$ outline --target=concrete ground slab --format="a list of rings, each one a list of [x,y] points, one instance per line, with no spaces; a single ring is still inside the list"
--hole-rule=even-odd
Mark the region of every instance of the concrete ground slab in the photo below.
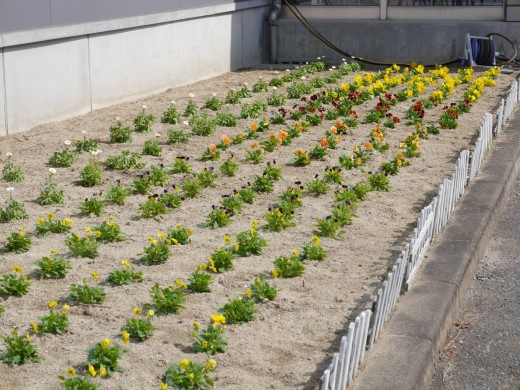
[[[461,298],[466,292],[492,233],[510,191],[520,171],[520,118],[517,114],[511,120],[495,145],[489,158],[485,163],[480,174],[473,182],[455,210],[447,228],[436,240],[423,266],[418,272],[414,283],[408,293],[401,297],[394,311],[382,332],[380,339],[366,356],[366,361],[352,385],[353,389],[397,389],[401,390],[426,388],[430,381],[440,350],[444,343],[453,319],[458,314]],[[398,343],[397,339],[410,340],[427,340],[428,343],[419,349],[412,343]]]

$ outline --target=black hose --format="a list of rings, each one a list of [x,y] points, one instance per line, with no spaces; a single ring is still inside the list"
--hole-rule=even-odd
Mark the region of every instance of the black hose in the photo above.
[[[516,46],[510,39],[503,35],[498,33],[490,33],[485,36],[488,37],[496,36],[500,37],[505,40],[513,47],[514,53],[513,57],[511,58],[506,56],[502,54],[507,60],[505,63],[513,62],[517,62],[516,58],[518,53],[517,51],[517,47]]]
[[[321,41],[327,46],[338,53],[344,56],[349,57],[358,61],[368,64],[389,66],[395,63],[391,63],[379,62],[371,60],[365,58],[357,57],[342,50],[328,40],[319,33],[307,20],[296,7],[290,4],[288,0],[284,0],[284,2],[297,19],[304,25],[308,31]],[[447,61],[438,65],[446,65],[458,62],[460,61],[460,56]],[[397,65],[404,66],[410,66],[410,64],[402,63],[397,63]],[[427,67],[432,67],[438,64],[433,64],[429,65],[423,65]]]

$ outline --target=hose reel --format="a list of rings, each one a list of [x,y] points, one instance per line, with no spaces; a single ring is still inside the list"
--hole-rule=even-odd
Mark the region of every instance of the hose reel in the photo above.
[[[495,43],[491,36],[486,37],[472,36],[466,34],[464,54],[464,61],[470,66],[496,66],[496,61],[495,57],[496,49]]]

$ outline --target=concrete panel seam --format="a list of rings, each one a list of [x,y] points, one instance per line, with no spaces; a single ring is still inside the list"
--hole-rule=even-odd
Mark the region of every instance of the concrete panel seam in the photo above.
[[[5,60],[4,52],[4,48],[0,48],[2,61],[2,75],[1,75],[4,88],[3,89],[4,100],[4,104],[2,108],[1,108],[4,112],[4,122],[5,130],[6,134],[9,134],[8,124],[7,99],[6,77]]]
[[[92,91],[92,83],[91,66],[91,62],[90,53],[91,55],[90,46],[90,35],[86,35],[87,43],[87,57],[88,65],[87,63],[88,83],[88,87],[89,91],[88,92],[89,96],[90,112],[94,111],[93,110]]]

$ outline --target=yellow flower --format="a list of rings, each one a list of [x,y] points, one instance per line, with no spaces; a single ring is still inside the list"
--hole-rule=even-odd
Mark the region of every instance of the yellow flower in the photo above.
[[[58,250],[54,249],[50,249],[51,254],[56,255],[58,254]]]
[[[208,346],[208,342],[206,341],[202,341],[201,346],[205,348]]]
[[[62,311],[65,313],[66,313],[70,310],[70,306],[66,304],[62,307]]]
[[[91,375],[91,376],[95,377],[97,374],[97,373],[94,367],[92,366],[94,365],[89,365],[88,368],[88,370]]]
[[[274,278],[278,278],[279,274],[277,270],[275,268],[272,272]]]
[[[69,368],[68,366],[67,371],[69,375],[69,376],[73,377],[76,376],[76,370],[74,368],[70,367]]]
[[[187,232],[188,236],[191,236],[193,233],[193,229],[189,229]]]
[[[135,307],[133,310],[134,315],[138,315],[141,314],[142,310],[142,308],[140,307]]]
[[[13,265],[12,269],[15,271],[13,272],[20,273],[22,272],[22,267],[17,265]]]
[[[90,234],[91,232],[92,234],[92,229],[90,227],[86,227],[88,228],[85,228],[85,232]]]
[[[109,215],[108,218],[110,221],[115,221],[115,217],[113,215]]]
[[[39,220],[38,218],[37,224],[40,225],[44,223],[45,223],[45,219],[44,218],[40,218]]]
[[[95,271],[91,271],[91,274],[94,279],[97,280],[99,276],[97,272]]]
[[[125,330],[123,330],[122,333],[122,340],[123,344],[127,344],[129,342],[130,338],[130,334]]]
[[[319,237],[315,236],[312,237],[315,247],[316,246],[318,246],[319,245],[321,240],[320,239]]]
[[[248,299],[251,299],[252,295],[252,293],[250,289],[247,289],[246,291],[246,295]]]
[[[103,377],[107,376],[107,372],[106,368],[102,365],[100,367],[100,376]]]
[[[200,328],[200,324],[198,322],[194,321],[193,324],[194,328],[198,330]]]
[[[159,384],[160,390],[168,390],[168,385],[163,382],[160,382]]]
[[[189,359],[185,359],[181,361],[179,365],[182,370],[185,370],[188,366],[190,364],[190,360]]]
[[[128,268],[132,268],[131,267],[130,263],[126,260],[122,260],[121,263],[124,266]]]
[[[209,369],[210,368],[214,368],[217,364],[216,360],[212,359],[210,359],[206,362],[205,367]]]
[[[203,271],[207,269],[208,265],[205,263],[199,265],[199,269]]]
[[[235,244],[234,251],[237,252],[239,251],[239,244]]]
[[[224,240],[227,245],[231,244],[232,240],[230,236],[226,235],[224,236]]]
[[[186,287],[185,283],[180,279],[176,279],[175,281],[177,285],[179,288],[183,288]]]
[[[222,324],[226,323],[226,319],[224,315],[218,314],[213,314],[210,316],[214,323],[214,325],[218,326]]]
[[[35,334],[38,334],[39,332],[38,325],[33,321],[30,322],[30,323],[32,327]]]
[[[148,237],[148,241],[153,245],[157,245],[157,240],[153,237],[149,236],[151,237]]]
[[[31,343],[31,339],[29,333],[26,333],[26,339],[28,343]]]
[[[50,212],[51,213],[47,213],[49,214],[47,215],[49,220],[52,220],[54,217],[54,213]]]
[[[292,251],[291,251],[294,256],[298,256],[298,251],[297,250],[293,248]]]
[[[194,375],[195,374],[191,373],[188,375],[189,380],[193,380],[194,379]]]
[[[107,338],[104,338],[101,342],[101,343],[104,348],[108,348],[110,346],[111,340]]]
[[[166,238],[165,234],[161,232],[158,232],[157,235],[160,239],[165,240]]]
[[[153,317],[155,313],[154,310],[148,310],[146,314],[147,317]]]
[[[48,303],[48,307],[51,309],[53,309],[57,306],[57,302],[55,301],[51,301]]]

